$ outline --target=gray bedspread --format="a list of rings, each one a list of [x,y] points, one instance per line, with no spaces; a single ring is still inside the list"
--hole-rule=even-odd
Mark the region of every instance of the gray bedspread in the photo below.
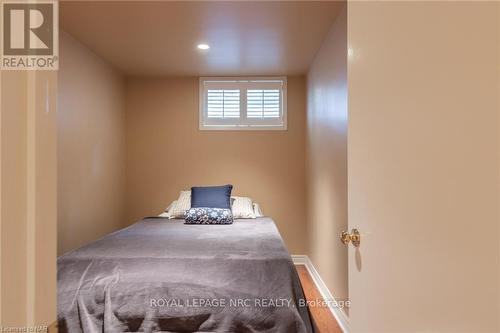
[[[231,225],[185,225],[182,220],[172,220],[157,218],[146,218],[130,226],[58,258],[58,319],[60,332],[272,332],[294,333],[313,332],[307,308],[302,306],[303,294],[296,270],[273,221],[267,217],[250,220],[237,220]]]

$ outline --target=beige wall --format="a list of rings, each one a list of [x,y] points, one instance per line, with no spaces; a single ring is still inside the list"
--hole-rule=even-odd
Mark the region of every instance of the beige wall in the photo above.
[[[58,109],[58,222],[58,253],[61,254],[69,250],[79,247],[108,233],[124,226],[125,160],[125,129],[124,96],[125,82],[121,75],[67,33],[62,32],[60,36],[60,57]]]
[[[27,72],[1,71],[0,140],[1,144],[0,173],[1,188],[0,201],[0,256],[0,326],[48,325],[55,321],[56,297],[56,270],[55,266],[56,254],[56,117],[56,73],[51,71]]]
[[[1,76],[2,81],[1,100],[1,179],[2,183],[1,204],[1,228],[2,276],[1,283],[2,297],[1,301],[2,307],[2,325],[8,325],[26,324],[27,320],[27,275],[27,195],[26,191],[27,187],[27,101],[28,97],[27,86],[27,72],[18,72],[2,71]]]
[[[330,290],[338,300],[348,298],[347,265],[347,247],[337,240],[340,232],[347,229],[347,6],[345,6],[334,23],[316,56],[308,73],[307,144],[307,167],[309,234],[309,254],[310,258]]]
[[[127,193],[128,224],[144,216],[159,214],[173,200],[177,197],[180,190],[189,188],[194,185],[205,185],[230,183],[234,185],[234,193],[249,196],[260,203],[265,214],[274,218],[290,252],[300,254],[305,253],[307,246],[305,176],[305,77],[288,77],[288,131],[198,131],[198,78],[194,77],[161,79],[129,79],[127,86]]]
[[[497,89],[497,102],[498,124],[498,128],[500,129],[500,42],[497,42],[497,79],[496,83]],[[497,41],[500,41],[500,6],[497,6]],[[498,281],[498,312],[497,316],[498,322],[498,326],[500,329],[500,278]],[[498,258],[499,262],[499,268],[500,266],[500,227],[498,228],[499,250],[499,254]],[[498,200],[498,210],[499,210],[498,214],[499,220],[498,222],[500,226],[500,194]],[[500,156],[500,130],[498,130],[497,132],[498,138],[498,142],[499,154]],[[499,173],[498,182],[499,193],[500,191],[500,175]],[[500,165],[498,170],[500,174]]]
[[[499,55],[498,2],[356,2],[348,3],[348,41],[353,55],[349,57],[348,74],[349,114],[348,146],[349,224],[361,229],[362,239],[360,251],[349,250],[349,295],[351,299],[350,318],[353,332],[408,332],[498,332],[499,242],[499,180],[498,103],[497,94]]]
[[[28,310],[27,317],[29,325],[44,324],[50,324],[55,321],[56,305],[56,282],[57,224],[57,86],[57,73],[53,71],[41,71],[35,73],[30,73],[28,77],[28,102],[29,117],[35,118],[28,122],[28,218],[28,233],[27,237],[28,251],[28,268],[27,273],[28,285],[27,289],[28,295]]]

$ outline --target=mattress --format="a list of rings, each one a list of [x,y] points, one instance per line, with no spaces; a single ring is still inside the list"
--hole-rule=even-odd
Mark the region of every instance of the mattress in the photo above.
[[[58,319],[60,332],[275,332],[292,333],[312,332],[311,323],[298,276],[290,256],[272,219],[268,218],[237,220],[231,225],[185,225],[182,220],[171,220],[160,218],[147,218],[58,258],[57,272],[58,294]]]

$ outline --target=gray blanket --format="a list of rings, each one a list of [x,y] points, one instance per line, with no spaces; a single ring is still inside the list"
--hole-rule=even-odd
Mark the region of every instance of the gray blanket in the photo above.
[[[303,294],[296,270],[273,221],[268,218],[248,220],[237,220],[231,225],[184,225],[182,220],[170,220],[158,218],[146,218],[133,225],[58,258],[58,319],[60,332],[272,332],[294,333],[313,332],[307,308],[302,306]]]

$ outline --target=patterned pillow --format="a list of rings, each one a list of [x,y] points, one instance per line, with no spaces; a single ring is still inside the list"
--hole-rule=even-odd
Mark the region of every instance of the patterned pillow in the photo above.
[[[233,217],[230,209],[214,208],[210,208],[200,207],[198,208],[191,208],[186,211],[185,218],[185,224],[233,224]]]

